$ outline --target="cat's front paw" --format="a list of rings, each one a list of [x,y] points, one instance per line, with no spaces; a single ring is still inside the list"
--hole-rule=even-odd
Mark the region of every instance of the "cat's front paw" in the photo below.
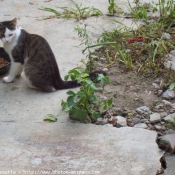
[[[15,79],[9,76],[8,76],[3,78],[3,82],[9,83],[13,81]]]

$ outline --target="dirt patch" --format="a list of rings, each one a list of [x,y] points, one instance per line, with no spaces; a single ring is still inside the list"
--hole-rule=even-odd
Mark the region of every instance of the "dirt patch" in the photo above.
[[[147,106],[151,108],[152,106],[160,100],[158,96],[155,94],[155,90],[153,85],[152,84],[158,78],[152,77],[146,77],[137,72],[133,68],[133,70],[126,69],[124,65],[122,63],[116,62],[116,63],[109,67],[107,73],[111,83],[111,85],[109,85],[105,86],[103,92],[97,94],[102,98],[113,98],[113,104],[115,107],[123,109],[126,108],[130,110],[134,110],[138,107],[143,106]],[[108,62],[100,59],[94,64],[97,64],[106,65],[107,63]]]

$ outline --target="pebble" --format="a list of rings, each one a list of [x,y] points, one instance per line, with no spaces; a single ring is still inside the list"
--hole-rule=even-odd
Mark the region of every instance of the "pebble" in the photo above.
[[[161,120],[161,125],[164,125],[166,123],[162,121]]]
[[[158,113],[154,113],[150,115],[150,122],[153,123],[160,122],[161,120],[160,114]]]
[[[155,126],[154,124],[155,129],[160,131],[161,129],[162,131],[162,126],[157,124]]]
[[[168,33],[163,33],[161,37],[161,38],[167,40],[169,40],[173,37]]]
[[[167,112],[161,112],[160,114],[162,119],[163,118],[165,117],[169,114]]]
[[[171,115],[173,113],[175,113],[175,109],[173,107],[170,111]]]
[[[127,125],[126,118],[125,118],[121,116],[117,116],[115,117],[117,120],[117,127],[126,127]]]
[[[103,118],[98,118],[96,122],[94,123],[97,125],[103,125],[108,124],[108,120]]]
[[[101,70],[107,72],[109,69],[108,68],[104,68]]]
[[[162,94],[163,90],[158,90],[157,92],[159,97],[161,94]]]
[[[170,54],[175,55],[175,50],[171,50],[170,53]]]
[[[134,118],[136,117],[132,118],[131,122],[135,125],[135,124],[142,123],[142,120],[138,118]]]
[[[174,99],[175,97],[175,92],[172,90],[169,89],[167,90],[162,94],[162,98],[169,100]]]
[[[161,103],[157,105],[156,104],[155,109],[159,109],[158,110],[163,108],[164,106],[165,105]]]
[[[154,130],[154,126],[152,124],[148,124],[148,126],[150,130]]]
[[[147,129],[148,126],[144,123],[139,123],[133,126],[136,128],[140,128]]]
[[[163,120],[168,121],[175,122],[175,113],[171,113],[173,114],[170,114],[167,116],[163,118]]]
[[[160,89],[160,86],[156,83],[152,83],[152,86],[156,89]]]
[[[142,115],[147,116],[151,114],[152,113],[148,107],[144,106],[138,108],[137,107],[136,112]]]
[[[146,124],[150,122],[146,119],[142,119],[141,122]]]
[[[166,100],[162,100],[162,101],[165,106],[169,106],[172,107],[172,103]]]

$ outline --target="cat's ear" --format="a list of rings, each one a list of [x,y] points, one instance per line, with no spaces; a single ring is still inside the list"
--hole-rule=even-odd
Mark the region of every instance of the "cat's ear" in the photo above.
[[[14,29],[16,28],[17,24],[17,18],[15,18],[11,21],[10,22],[10,27]]]

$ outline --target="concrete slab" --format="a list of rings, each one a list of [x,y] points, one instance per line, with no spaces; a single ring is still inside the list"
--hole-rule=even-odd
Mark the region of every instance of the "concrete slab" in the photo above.
[[[111,127],[96,126],[90,124],[72,123],[69,119],[67,114],[61,111],[60,103],[62,99],[66,100],[66,91],[64,90],[53,93],[45,93],[30,89],[25,84],[25,79],[23,75],[13,83],[9,84],[2,83],[3,76],[0,77],[0,137],[1,141],[0,150],[0,174],[2,170],[14,170],[18,174],[31,174],[29,171],[39,170],[42,175],[41,170],[54,171],[61,171],[85,170],[92,174],[92,171],[97,171],[102,175],[124,175],[150,175],[155,174],[156,170],[160,167],[159,159],[162,154],[155,142],[156,132],[135,128],[122,128],[118,129]],[[54,0],[50,1],[32,0],[28,1],[12,0],[0,0],[1,10],[0,21],[9,20],[17,16],[19,25],[31,33],[35,33],[44,36],[50,44],[55,54],[61,73],[62,78],[71,69],[80,64],[80,60],[86,57],[80,53],[84,46],[79,46],[81,40],[74,30],[75,25],[82,25],[83,21],[79,22],[73,19],[69,20],[64,19],[38,20],[49,15],[49,13],[37,10],[41,7],[46,7],[67,6],[72,5],[70,0]],[[96,38],[106,29],[114,28],[117,24],[106,19],[106,17],[94,17],[84,21],[88,26],[88,30],[91,37]],[[106,13],[108,4],[107,0],[95,1],[83,1],[77,0],[76,3],[82,3],[88,6],[92,5]],[[58,115],[58,122],[54,123],[43,122],[43,119],[46,114]],[[125,24],[129,25],[133,22],[127,19]],[[118,4],[125,5],[122,0]]]

